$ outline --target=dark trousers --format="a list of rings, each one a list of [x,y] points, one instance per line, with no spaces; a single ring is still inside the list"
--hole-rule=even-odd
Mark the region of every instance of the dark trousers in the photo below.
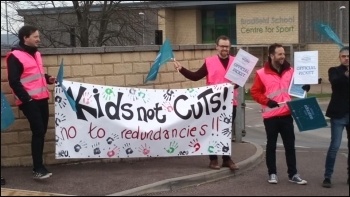
[[[21,104],[19,107],[20,109],[26,117],[28,119],[32,133],[31,149],[34,169],[37,170],[43,167],[43,155],[44,143],[45,135],[47,130],[49,117],[49,110],[48,101],[49,100],[46,99],[42,100],[33,100],[27,103]]]
[[[350,159],[349,161],[350,157],[349,159],[350,146],[349,142],[350,138],[350,125],[347,125],[346,127],[348,142],[348,162],[347,160],[348,165],[347,169],[348,169],[348,177],[349,179],[350,172],[349,171],[350,171],[349,167],[350,163]]]
[[[266,163],[268,170],[268,174],[277,174],[276,161],[276,146],[279,132],[280,133],[283,143],[285,150],[286,163],[288,168],[287,172],[289,177],[290,178],[297,173],[296,164],[295,144],[295,140],[293,120],[292,116],[288,115],[289,116],[285,116],[275,117],[264,119],[264,123],[267,137],[266,154]]]
[[[232,117],[232,124],[233,126],[234,122],[236,115],[236,106],[233,106]],[[218,156],[216,155],[209,155],[209,157],[210,161],[215,160],[219,159],[218,158]],[[222,157],[223,161],[227,161],[231,159],[231,156],[227,155],[223,155]]]

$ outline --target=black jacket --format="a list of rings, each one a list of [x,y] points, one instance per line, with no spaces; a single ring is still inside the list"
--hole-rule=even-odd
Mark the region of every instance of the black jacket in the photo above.
[[[12,54],[8,57],[7,61],[8,77],[9,84],[13,91],[16,96],[20,99],[22,103],[24,103],[28,102],[31,98],[31,97],[25,89],[20,81],[21,76],[24,70],[23,64],[18,60],[19,59]],[[31,56],[35,57],[34,54],[36,53],[37,49],[36,47],[32,47],[22,44],[21,44],[14,46],[11,50],[11,51],[18,50],[24,51],[31,55]],[[46,82],[50,85],[49,80],[50,76],[46,74],[45,73]]]
[[[334,67],[329,68],[328,73],[329,80],[331,84],[332,92],[331,99],[326,112],[326,116],[332,118],[342,118],[347,113],[349,113],[349,78],[345,76],[345,71],[347,70],[347,66],[341,65],[340,66]]]

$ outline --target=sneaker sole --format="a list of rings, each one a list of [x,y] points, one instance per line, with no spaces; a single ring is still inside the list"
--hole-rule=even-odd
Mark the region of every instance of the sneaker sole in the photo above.
[[[51,172],[48,173],[49,177],[50,177],[54,174]],[[33,171],[32,173],[34,174],[36,172]]]
[[[277,184],[279,182],[277,181],[268,181],[268,183],[273,184]]]
[[[290,180],[289,181],[289,182],[298,184],[299,185],[306,185],[307,183],[308,182],[303,180],[302,182],[297,182]]]
[[[33,177],[33,179],[41,180],[44,179],[48,178],[51,176],[48,174],[45,175],[40,177]]]

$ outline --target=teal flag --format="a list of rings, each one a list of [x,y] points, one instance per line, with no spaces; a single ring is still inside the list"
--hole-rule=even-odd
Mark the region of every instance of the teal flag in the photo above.
[[[318,33],[326,37],[326,38],[331,40],[341,48],[345,46],[344,45],[341,40],[338,36],[332,29],[329,25],[318,22],[319,23],[315,23],[315,26]]]
[[[76,112],[76,107],[74,99],[69,96],[67,92],[66,88],[63,84],[63,58],[61,61],[60,67],[58,72],[57,77],[56,79],[59,84],[59,85],[62,89],[73,110]]]
[[[170,60],[174,58],[172,47],[169,40],[167,38],[161,47],[159,52],[155,60],[155,61],[151,67],[147,77],[146,78],[145,83],[149,81],[153,81],[156,79],[160,66],[164,64]]]
[[[14,119],[14,114],[11,107],[2,91],[1,93],[1,131],[2,131],[6,129],[11,125],[14,123],[15,117]]]

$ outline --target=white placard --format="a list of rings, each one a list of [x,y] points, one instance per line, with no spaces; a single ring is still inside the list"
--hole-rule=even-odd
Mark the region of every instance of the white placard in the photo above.
[[[230,66],[229,67],[225,76],[225,78],[236,84],[237,84],[242,87],[243,87],[248,79],[258,60],[258,58],[241,49],[240,48],[234,60]]]
[[[302,52],[295,52],[294,55],[294,83],[297,84],[318,84],[318,51],[304,51]]]

